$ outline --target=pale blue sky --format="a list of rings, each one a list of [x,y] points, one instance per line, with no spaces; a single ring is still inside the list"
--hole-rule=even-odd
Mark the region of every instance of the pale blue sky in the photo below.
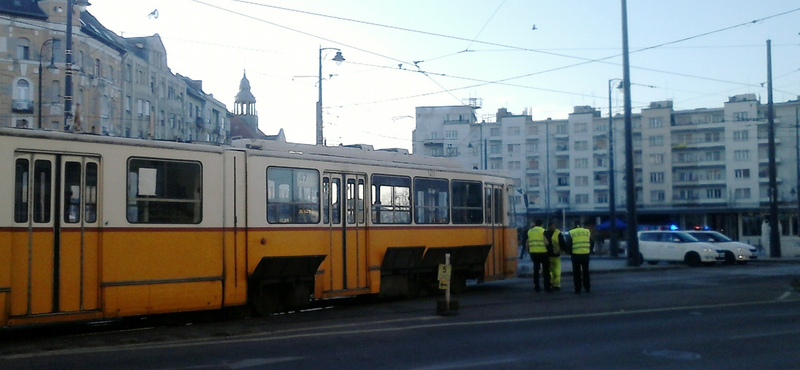
[[[233,100],[245,69],[257,101],[261,129],[270,135],[283,128],[289,141],[314,143],[319,47],[340,48],[346,60],[341,66],[325,61],[322,75],[337,74],[323,83],[325,134],[329,145],[367,143],[381,147],[410,147],[416,106],[455,105],[474,97],[483,102],[479,115],[492,115],[502,106],[519,115],[528,108],[535,119],[566,118],[575,105],[592,105],[607,115],[607,80],[621,77],[621,6],[619,0],[483,0],[406,0],[402,1],[330,0],[141,0],[137,1],[93,0],[88,10],[111,30],[124,36],[161,35],[168,52],[168,63],[173,72],[204,81],[204,89],[233,110]],[[660,1],[628,0],[629,39],[634,113],[652,101],[672,99],[677,110],[720,106],[733,94],[756,93],[766,104],[766,39],[772,39],[774,99],[777,103],[797,98],[800,93],[800,7],[799,1],[687,0]],[[615,111],[621,110],[621,94],[614,93]],[[157,8],[159,18],[147,18]]]

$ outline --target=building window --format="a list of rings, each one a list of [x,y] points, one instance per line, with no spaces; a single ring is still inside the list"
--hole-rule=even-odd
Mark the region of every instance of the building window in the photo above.
[[[520,149],[521,145],[519,144],[508,144],[507,146],[507,150],[509,154],[518,153],[520,152]]]
[[[650,160],[650,164],[654,165],[658,165],[663,164],[664,160],[664,154],[652,154],[650,155],[649,156]]]
[[[527,135],[530,136],[534,136],[538,135],[538,126],[532,125],[527,125],[526,127]]]
[[[490,154],[501,154],[501,144],[491,144],[490,147]]]
[[[722,139],[721,138],[720,132],[711,132],[705,134],[705,142],[718,142]]]
[[[749,160],[750,158],[749,154],[749,150],[735,150],[734,153],[735,160],[739,160],[740,161],[745,160]]]
[[[663,120],[660,118],[649,118],[649,127],[652,128],[658,128],[663,127]]]
[[[596,193],[596,202],[594,203],[601,204],[607,204],[609,200],[608,199],[608,193]]]
[[[749,179],[750,177],[750,169],[736,169],[734,172],[736,180],[737,179]]]
[[[650,174],[650,182],[653,183],[663,183],[664,181],[664,172],[653,172],[651,173]]]
[[[573,125],[573,129],[574,133],[586,133],[588,129],[587,127],[588,127],[587,123],[576,123]]]
[[[723,178],[721,170],[708,170],[706,173],[706,179],[709,180],[720,180]]]
[[[746,141],[748,140],[749,132],[746,130],[741,130],[739,131],[734,131],[734,141]]]
[[[448,139],[457,139],[458,137],[458,132],[454,130],[449,130],[445,131],[445,137]]]
[[[586,187],[589,185],[588,176],[576,176],[575,179],[575,186],[580,187]]]
[[[657,135],[659,136],[653,136],[649,138],[650,146],[663,146],[664,141],[663,140],[663,136],[661,135]]]
[[[579,158],[575,160],[575,168],[588,168],[588,162],[589,164],[588,158]]]
[[[30,41],[26,38],[17,38],[17,45],[16,49],[17,53],[17,58],[21,60],[30,60]]]
[[[557,126],[557,134],[567,134],[567,125],[563,124]]]
[[[665,193],[666,192],[658,190],[660,191],[651,191],[650,194],[650,198],[651,202],[664,202],[665,200]]]
[[[750,199],[751,197],[751,189],[749,188],[736,188],[734,194],[734,198],[737,199]]]
[[[705,153],[705,157],[706,161],[721,161],[722,159],[722,153],[719,151],[714,151],[712,152],[707,152]]]
[[[490,131],[490,136],[500,136],[500,128],[491,128]]]
[[[507,130],[507,135],[510,136],[519,136],[520,134],[520,129],[518,126],[514,126],[512,127],[508,127]]]
[[[557,180],[557,185],[560,186],[569,186],[569,181],[568,177],[564,176],[559,176]]]
[[[574,144],[574,150],[579,151],[584,151],[588,150],[588,141],[575,141]]]
[[[708,188],[706,197],[710,199],[721,199],[722,197],[722,189],[709,189]]]
[[[534,143],[531,142],[527,143],[526,144],[526,151],[529,153],[534,153],[539,151],[538,143]]]
[[[748,112],[744,111],[745,112],[735,112],[734,115],[734,119],[737,121],[746,121],[749,119],[749,115]]]
[[[519,161],[509,161],[508,164],[508,169],[511,170],[519,170],[521,167],[521,162]]]
[[[587,194],[576,194],[575,197],[575,203],[578,204],[588,204],[589,202],[589,195]]]

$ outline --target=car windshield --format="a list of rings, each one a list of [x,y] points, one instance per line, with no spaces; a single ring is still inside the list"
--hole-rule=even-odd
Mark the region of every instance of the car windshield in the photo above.
[[[691,235],[702,241],[715,243],[730,242],[733,240],[720,233],[716,232],[690,232]]]
[[[686,233],[682,233],[678,232],[680,233],[674,233],[675,237],[679,238],[681,242],[696,242],[701,241],[696,238]]]

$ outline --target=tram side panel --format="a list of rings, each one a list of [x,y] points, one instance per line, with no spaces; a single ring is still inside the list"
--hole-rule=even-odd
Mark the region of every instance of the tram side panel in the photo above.
[[[111,317],[220,308],[222,304],[224,237],[222,230],[223,206],[222,155],[217,151],[201,151],[132,147],[106,150],[104,178],[106,182],[104,197],[104,227],[101,253],[102,267],[101,272],[104,316]]]
[[[224,260],[224,291],[223,306],[235,306],[247,304],[247,209],[248,205],[247,198],[247,178],[246,155],[243,151],[229,150],[225,152],[224,175],[224,248],[223,252]]]

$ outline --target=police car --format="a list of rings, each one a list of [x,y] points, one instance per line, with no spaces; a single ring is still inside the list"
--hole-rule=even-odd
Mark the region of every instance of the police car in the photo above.
[[[725,259],[725,263],[730,264],[736,263],[740,264],[744,264],[749,261],[757,258],[757,249],[751,245],[734,241],[719,232],[710,230],[688,230],[687,233],[701,241],[714,244],[718,248],[724,250]]]
[[[702,242],[684,231],[670,230],[659,230],[657,231],[642,231],[638,232],[640,259],[643,261],[655,266],[659,261],[680,262],[684,262],[691,266],[696,266],[701,264],[710,265],[725,259],[724,250],[711,243]]]

